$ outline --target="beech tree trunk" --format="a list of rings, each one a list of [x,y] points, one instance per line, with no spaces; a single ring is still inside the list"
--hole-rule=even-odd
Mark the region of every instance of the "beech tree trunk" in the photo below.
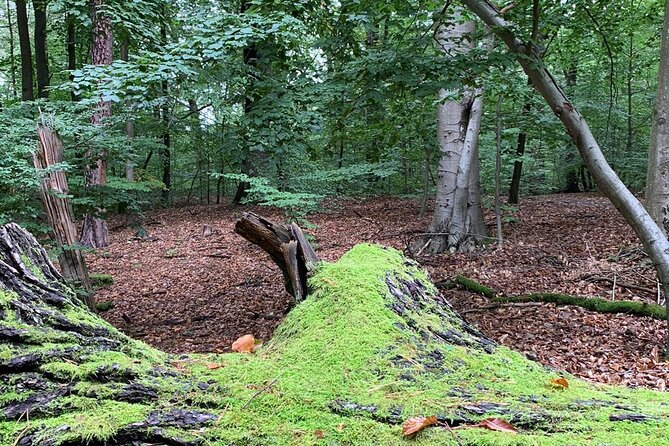
[[[49,72],[49,68],[47,52],[47,0],[33,0],[34,18],[35,16],[34,33],[35,57],[36,66],[38,98],[48,98],[49,94],[48,89],[50,79]]]
[[[92,5],[93,33],[92,60],[94,65],[108,65],[112,63],[113,47],[113,37],[110,17],[102,11],[106,0],[93,0]],[[95,248],[103,247],[108,245],[108,230],[106,222],[102,217],[86,214],[84,218],[81,237],[81,244]],[[90,149],[88,155],[90,165],[86,177],[86,183],[88,187],[104,187],[106,183],[107,155],[106,150],[100,149]],[[111,116],[111,101],[100,100],[91,120],[94,125],[105,125],[105,120]],[[104,209],[98,209],[98,213],[103,213]]]
[[[432,220],[426,235],[412,242],[412,251],[417,254],[437,254],[447,250],[451,252],[474,250],[486,233],[480,206],[480,193],[478,163],[478,138],[482,113],[482,90],[468,91],[449,91],[442,89],[439,93],[440,102],[437,108],[437,139],[441,154],[438,170],[436,205]],[[468,52],[474,47],[473,36],[476,27],[473,21],[460,22],[463,18],[460,10],[456,10],[452,18],[454,24],[440,25],[435,37],[437,46],[447,57]]]
[[[605,194],[624,217],[633,229],[651,258],[659,279],[662,284],[665,297],[669,296],[669,241],[662,230],[638,200],[625,186],[607,162],[586,121],[561,90],[539,57],[514,35],[511,27],[492,4],[485,0],[463,0],[464,4],[475,14],[481,18],[504,42],[512,53],[516,55],[519,62],[537,90],[563,124],[576,144],[586,166],[597,183],[600,190]],[[665,348],[669,354],[669,337]],[[669,297],[665,300],[669,310]]]
[[[665,2],[664,21],[660,53],[660,62],[657,93],[654,102],[649,154],[645,201],[646,208],[656,223],[665,234],[669,236],[669,1]]]
[[[77,233],[71,204],[69,196],[69,189],[65,172],[61,169],[49,171],[41,181],[40,188],[41,199],[49,224],[53,230],[57,246],[61,250],[58,259],[64,277],[76,284],[82,286],[88,293],[84,301],[89,308],[93,309],[95,305],[92,295],[88,271],[82,251],[73,247],[77,244]],[[55,165],[63,162],[63,152],[62,143],[59,136],[44,123],[40,123],[37,130],[39,138],[38,148],[33,154],[33,160],[36,168],[42,170],[51,168]]]
[[[17,16],[17,22],[21,60],[21,74],[22,96],[22,101],[30,101],[34,100],[33,74],[32,55],[29,33],[27,10],[25,0],[15,0]]]

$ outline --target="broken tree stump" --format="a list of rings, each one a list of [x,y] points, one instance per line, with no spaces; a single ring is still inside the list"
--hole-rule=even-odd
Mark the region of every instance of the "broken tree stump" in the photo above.
[[[306,238],[300,227],[295,222],[290,225],[276,224],[254,213],[244,213],[235,226],[235,232],[247,240],[263,249],[281,269],[284,278],[286,289],[292,297],[291,302],[292,307],[306,298],[307,292],[307,283],[308,275],[314,271],[319,260],[317,255]]]
[[[126,336],[89,311],[66,286],[34,239],[17,225],[0,226],[0,445],[5,446],[250,445],[435,445],[626,445],[664,446],[669,435],[669,394],[590,384],[545,367],[492,342],[461,318],[437,291],[423,271],[397,251],[364,244],[355,247],[334,264],[323,263],[309,280],[311,295],[290,312],[274,334],[256,354],[190,355],[169,356]],[[409,418],[435,416],[438,423],[408,440],[402,436],[402,423]],[[518,434],[486,430],[475,426],[500,417],[518,429]],[[560,375],[568,380],[568,388],[552,383]]]
[[[93,309],[95,305],[92,295],[92,288],[90,282],[88,270],[81,250],[76,248],[78,241],[72,206],[70,201],[68,184],[65,171],[57,166],[63,162],[63,153],[62,142],[58,134],[42,118],[42,122],[38,125],[37,132],[39,139],[37,149],[33,154],[33,162],[36,169],[45,173],[40,182],[40,198],[48,221],[53,231],[57,246],[61,251],[58,258],[62,273],[67,278],[82,287],[88,294],[84,299],[89,308]]]

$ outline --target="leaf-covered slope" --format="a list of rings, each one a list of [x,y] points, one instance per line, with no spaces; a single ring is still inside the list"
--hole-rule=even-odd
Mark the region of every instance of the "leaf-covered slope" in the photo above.
[[[19,249],[26,254],[7,261],[4,235],[0,252],[3,289],[0,301],[3,343],[0,359],[0,444],[62,444],[218,444],[223,445],[392,444],[551,445],[662,445],[669,436],[668,395],[659,393],[593,385],[568,377],[569,389],[553,386],[549,382],[560,375],[490,342],[460,318],[438,294],[422,271],[396,251],[360,244],[333,264],[322,265],[311,281],[311,297],[290,312],[273,337],[258,353],[169,357],[128,338],[89,313],[62,287],[57,290],[63,301],[54,303],[36,290],[30,299],[14,289],[7,276],[18,277],[21,282],[32,280],[25,261],[36,248],[31,243]],[[440,426],[424,429],[412,440],[402,438],[401,422],[410,417],[434,415],[452,426],[464,426],[489,417],[505,418],[521,431],[516,435],[473,428],[450,431]],[[25,306],[56,314],[37,321],[26,316]],[[26,357],[39,357],[20,367],[8,365]],[[7,337],[8,330],[23,330],[31,336]],[[77,327],[88,327],[88,333],[77,335]],[[38,282],[51,283],[47,275]]]

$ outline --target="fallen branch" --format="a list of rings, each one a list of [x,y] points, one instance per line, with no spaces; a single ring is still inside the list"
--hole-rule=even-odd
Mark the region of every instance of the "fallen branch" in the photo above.
[[[591,282],[605,282],[613,284],[618,287],[645,292],[654,295],[656,294],[656,290],[651,288],[643,287],[638,285],[621,282],[617,280],[611,279],[607,277],[597,276],[586,276],[581,279]]]
[[[462,314],[499,308],[497,304],[508,303],[524,303],[533,302],[552,303],[558,305],[569,305],[582,307],[588,310],[601,313],[620,313],[651,318],[659,320],[666,320],[666,312],[665,307],[658,304],[624,300],[614,301],[596,297],[584,297],[555,293],[533,293],[515,296],[505,296],[486,286],[468,277],[460,275],[451,280],[436,282],[435,287],[442,289],[451,289],[458,286],[484,296],[494,302],[487,306],[461,311]]]

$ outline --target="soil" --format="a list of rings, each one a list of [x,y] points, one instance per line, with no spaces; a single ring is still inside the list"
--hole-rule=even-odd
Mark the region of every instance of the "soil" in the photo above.
[[[277,209],[246,206],[214,205],[168,209],[147,214],[146,221],[149,236],[140,240],[123,224],[112,230],[110,247],[88,257],[91,272],[113,275],[114,282],[96,291],[97,302],[111,301],[114,307],[101,316],[128,334],[168,352],[228,352],[233,341],[246,333],[268,340],[286,312],[289,300],[277,268],[262,251],[234,233],[233,226],[243,211],[252,211],[278,222],[286,219]],[[524,198],[519,208],[506,210],[504,228],[504,243],[500,248],[492,239],[486,247],[474,253],[417,258],[435,281],[451,279],[462,273],[506,295],[539,292],[551,292],[658,303],[657,286],[652,267],[631,229],[606,199],[589,193]],[[449,301],[488,337],[550,367],[563,370],[592,381],[665,390],[669,374],[669,364],[660,357],[667,333],[666,322],[644,317],[593,313],[578,307],[537,304],[510,305],[495,309],[482,309],[489,303],[486,298],[461,289],[442,291]],[[420,218],[418,200],[383,197],[360,200],[340,200],[324,204],[323,212],[308,216],[309,225],[301,225],[313,237],[318,254],[325,260],[334,260],[358,242],[378,243],[404,250],[410,241],[428,227],[430,212]],[[486,213],[490,230],[494,225],[494,215]]]

